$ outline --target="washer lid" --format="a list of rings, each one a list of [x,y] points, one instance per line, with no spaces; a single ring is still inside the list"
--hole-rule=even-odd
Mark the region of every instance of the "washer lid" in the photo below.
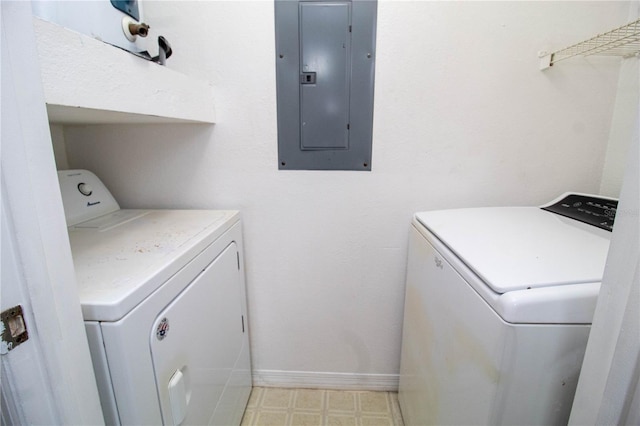
[[[494,208],[476,208],[445,210],[417,213],[415,218],[433,233],[488,285],[498,294],[522,289],[601,281],[609,246],[610,232],[534,207],[498,207]]]

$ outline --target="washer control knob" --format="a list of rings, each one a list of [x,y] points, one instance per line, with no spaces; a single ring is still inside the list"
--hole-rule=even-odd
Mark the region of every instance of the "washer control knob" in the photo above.
[[[84,183],[79,183],[77,187],[80,193],[86,196],[90,196],[91,195],[93,191],[92,187],[88,184]]]

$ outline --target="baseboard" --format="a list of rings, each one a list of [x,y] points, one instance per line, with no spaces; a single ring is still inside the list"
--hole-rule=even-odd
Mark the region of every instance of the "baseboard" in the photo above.
[[[273,370],[254,370],[252,374],[254,386],[274,387],[331,389],[348,390],[398,391],[399,375],[395,374],[367,374],[345,373],[321,372],[291,371]]]

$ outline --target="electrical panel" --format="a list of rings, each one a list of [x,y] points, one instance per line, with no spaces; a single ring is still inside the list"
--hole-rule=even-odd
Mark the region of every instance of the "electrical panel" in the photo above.
[[[377,2],[369,0],[337,1],[275,0],[277,101],[278,113],[278,152],[279,170],[371,170],[371,144],[372,138]]]

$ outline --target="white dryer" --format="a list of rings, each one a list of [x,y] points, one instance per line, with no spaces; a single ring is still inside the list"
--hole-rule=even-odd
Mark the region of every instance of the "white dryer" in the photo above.
[[[569,416],[605,265],[617,201],[579,194],[566,194],[543,208],[531,207],[475,208],[422,212],[414,216],[410,233],[399,392],[399,401],[403,417],[407,426],[438,424],[545,425],[566,424]]]
[[[251,376],[240,216],[237,211],[187,210],[122,210],[106,188],[94,174],[85,170],[59,171],[60,181],[80,299],[102,406],[107,424],[165,425],[194,424],[236,425],[240,423],[251,388]]]

